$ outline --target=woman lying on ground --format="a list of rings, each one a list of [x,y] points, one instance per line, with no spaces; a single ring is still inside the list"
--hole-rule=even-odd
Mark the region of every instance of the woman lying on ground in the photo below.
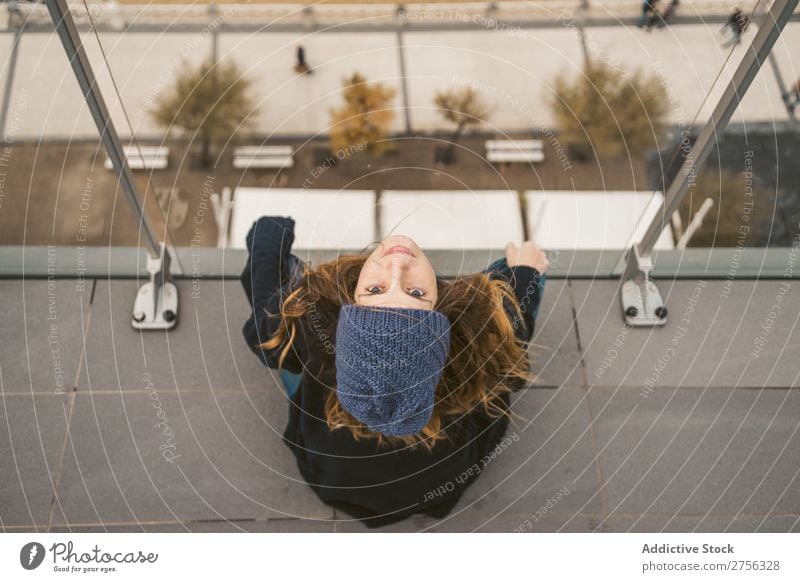
[[[527,349],[542,296],[548,263],[544,253],[531,242],[506,247],[506,255],[481,273],[446,280],[437,276],[427,257],[411,238],[396,235],[383,240],[369,256],[345,256],[311,269],[290,252],[294,239],[294,220],[284,217],[261,217],[247,234],[248,261],[240,278],[253,310],[243,329],[247,344],[267,366],[278,370],[291,405],[284,440],[295,455],[301,474],[322,501],[374,527],[399,521],[415,513],[444,518],[479,473],[482,460],[502,443],[509,421],[510,392],[531,381]]]

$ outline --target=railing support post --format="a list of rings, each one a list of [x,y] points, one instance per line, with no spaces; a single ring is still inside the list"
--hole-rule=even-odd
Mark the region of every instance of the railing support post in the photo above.
[[[169,280],[171,259],[166,247],[162,243],[160,255],[156,258],[148,256],[147,265],[150,280],[139,289],[134,305],[132,320],[132,324],[136,329],[145,330],[160,330],[169,329],[176,324],[178,309],[178,294],[176,286]]]
[[[640,242],[626,252],[621,299],[625,322],[633,326],[647,326],[662,325],[666,323],[666,309],[660,294],[650,276],[652,268],[652,251],[660,235],[695,179],[697,170],[701,168],[722,130],[726,127],[739,103],[751,84],[796,8],[800,0],[775,0],[768,12],[764,13],[757,32],[710,117],[668,188],[661,206]]]
[[[170,259],[172,250],[165,244],[166,228],[159,208],[154,207],[154,196],[148,192],[149,198],[142,196],[135,182],[121,143],[98,85],[73,19],[65,0],[45,0],[56,31],[63,45],[89,109],[98,129],[108,156],[117,175],[126,198],[140,226],[140,232],[149,251],[148,266],[150,280],[141,287],[135,301],[131,324],[138,329],[170,329],[177,324],[178,304],[177,288],[170,281]]]

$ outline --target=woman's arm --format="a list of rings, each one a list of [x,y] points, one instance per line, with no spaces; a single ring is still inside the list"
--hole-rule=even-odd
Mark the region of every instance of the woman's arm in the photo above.
[[[517,265],[509,268],[511,272],[510,283],[515,293],[522,317],[518,317],[515,310],[506,308],[513,325],[517,337],[520,341],[527,342],[531,341],[535,330],[535,318],[540,304],[544,282],[542,273],[532,267],[524,265]]]
[[[251,228],[246,238],[246,243],[249,255],[240,279],[251,307],[251,313],[243,328],[244,338],[251,350],[260,357],[265,365],[271,368],[277,368],[280,355],[286,345],[281,345],[273,349],[263,350],[260,345],[269,339],[277,329],[280,322],[280,310],[284,295],[284,284],[288,278],[287,268],[288,260],[294,240],[294,219],[287,217],[264,216],[258,219]],[[302,370],[301,359],[298,349],[302,347],[294,344],[283,363],[284,368],[291,372],[298,373]]]
[[[535,319],[540,305],[544,281],[544,274],[549,266],[549,262],[545,253],[533,241],[526,241],[518,247],[512,243],[506,244],[506,260],[511,272],[510,283],[514,290],[522,315],[521,319],[512,313],[512,322],[515,327],[517,337],[520,341],[529,342],[533,335],[535,328]]]

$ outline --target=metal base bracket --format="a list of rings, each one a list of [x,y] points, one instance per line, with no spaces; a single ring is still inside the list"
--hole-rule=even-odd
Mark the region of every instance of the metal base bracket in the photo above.
[[[178,293],[177,288],[169,279],[170,254],[162,243],[161,248],[161,256],[156,258],[148,257],[147,267],[151,280],[140,287],[134,304],[131,322],[134,328],[141,330],[170,330],[177,324],[178,308]]]
[[[667,324],[667,310],[662,297],[657,287],[650,277],[652,262],[649,256],[641,256],[638,245],[634,245],[628,254],[626,266],[623,276],[623,284],[621,290],[621,298],[624,320],[629,326],[661,326]]]
[[[660,292],[654,283],[650,280],[645,281],[642,286],[635,281],[631,280],[623,283],[621,294],[622,304],[625,321],[630,326],[658,326],[665,325],[667,321],[667,309],[664,305]]]

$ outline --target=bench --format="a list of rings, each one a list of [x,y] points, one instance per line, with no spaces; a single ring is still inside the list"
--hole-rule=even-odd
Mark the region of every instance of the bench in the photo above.
[[[130,169],[134,170],[151,169],[166,169],[168,165],[169,148],[164,146],[124,146],[123,151]],[[104,165],[106,169],[113,170],[113,165],[110,158],[106,158]]]
[[[239,146],[234,149],[233,158],[233,166],[237,169],[262,168],[281,168],[293,166],[293,146],[265,146]]]
[[[545,158],[543,147],[543,142],[540,140],[487,140],[485,143],[487,160],[492,163],[516,163],[520,162],[531,163],[542,162]]]

